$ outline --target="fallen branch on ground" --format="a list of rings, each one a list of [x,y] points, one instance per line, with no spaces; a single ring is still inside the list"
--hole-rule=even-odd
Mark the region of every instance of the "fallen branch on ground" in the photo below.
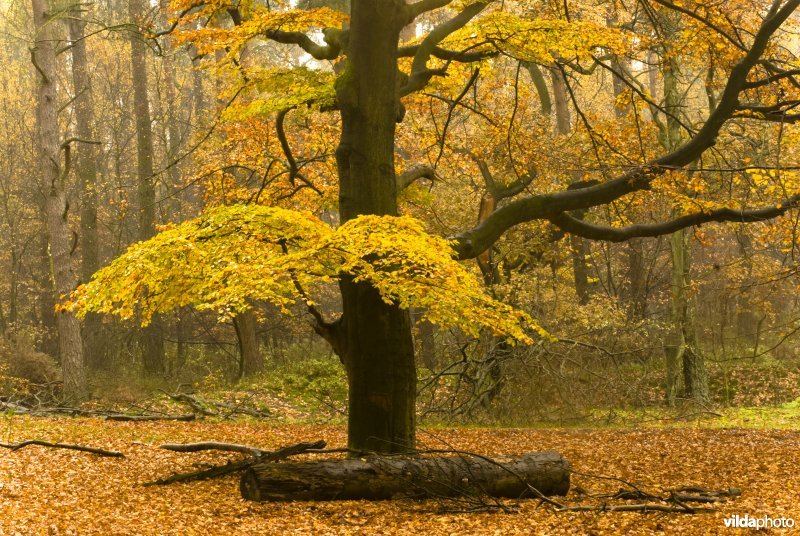
[[[60,443],[53,443],[40,440],[27,440],[16,444],[12,444],[0,443],[0,447],[7,448],[13,451],[15,451],[30,445],[36,445],[55,448],[74,450],[96,454],[101,456],[122,458],[125,457],[123,453],[98,448],[79,445]]]
[[[178,421],[187,422],[196,420],[196,414],[172,415],[153,415],[155,414],[141,415],[110,414],[105,416],[105,420],[111,421],[128,422],[138,422],[161,421]]]
[[[270,452],[258,448],[245,445],[215,442],[198,442],[200,443],[177,444],[164,444],[159,446],[159,448],[176,452],[197,452],[209,450],[215,450],[244,453],[253,456],[267,455]]]
[[[646,503],[648,504],[633,504],[611,505],[607,504],[593,505],[564,506],[555,510],[559,512],[589,511],[602,512],[629,512],[633,511],[650,512],[684,513],[689,514],[713,512],[717,509],[674,504],[676,505],[654,504]]]
[[[629,487],[621,488],[615,493],[592,495],[580,488],[590,499],[649,501],[644,503],[632,504],[612,504],[608,502],[592,505],[559,505],[554,509],[559,512],[573,511],[618,512],[639,511],[644,512],[653,511],[691,514],[717,511],[713,508],[693,506],[688,503],[713,503],[722,502],[726,499],[741,496],[741,490],[737,488],[730,488],[723,490],[716,490],[695,486],[686,486],[669,490],[667,495],[658,495],[644,491],[635,485],[619,478],[573,472],[579,475],[595,479],[617,481]]]
[[[180,473],[161,479],[145,483],[144,486],[165,485],[180,482],[186,482],[206,480],[242,471],[256,464],[278,461],[292,456],[309,452],[318,452],[327,445],[323,439],[315,442],[304,442],[281,448],[275,451],[268,451],[242,445],[213,442],[206,442],[187,444],[167,444],[160,447],[164,449],[179,452],[197,452],[207,450],[217,450],[248,453],[252,455],[244,459],[234,462],[229,461],[224,464],[188,473]]]
[[[259,418],[266,418],[272,415],[267,411],[241,405],[242,404],[233,404],[221,401],[205,400],[190,394],[179,391],[172,394],[160,389],[160,391],[173,401],[182,403],[187,405],[196,413],[205,416],[220,416],[224,418],[228,418],[236,414],[243,414]]]

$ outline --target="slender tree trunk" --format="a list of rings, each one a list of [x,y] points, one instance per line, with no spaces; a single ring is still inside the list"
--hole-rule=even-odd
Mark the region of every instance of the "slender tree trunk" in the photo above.
[[[634,319],[640,319],[644,318],[647,312],[647,297],[646,274],[643,239],[635,238],[628,241],[625,245],[627,264],[627,288],[628,314],[629,318]]]
[[[669,406],[673,406],[678,393],[683,357],[687,347],[685,324],[687,318],[688,252],[685,230],[680,230],[670,235],[671,274],[670,333],[665,347],[666,357],[666,401]],[[678,146],[681,142],[680,126],[674,115],[680,114],[681,97],[678,85],[678,61],[673,57],[669,59],[662,58],[662,70],[664,101],[664,108],[668,114],[666,118],[666,130],[660,133],[660,144],[668,150]]]
[[[400,31],[404,24],[402,4],[394,0],[353,0],[347,66],[337,79],[336,88],[342,116],[342,134],[336,153],[340,183],[340,217],[343,222],[362,214],[397,215],[397,194],[394,161],[395,124],[398,118],[398,97],[391,89],[397,87],[397,45]],[[343,303],[343,315],[338,328],[339,352],[347,370],[349,387],[348,445],[351,449],[384,452],[402,452],[413,448],[415,443],[416,369],[409,314],[398,307],[384,302],[376,289],[369,285],[344,278],[340,284]]]
[[[31,55],[37,74],[36,127],[40,176],[42,189],[45,194],[45,212],[56,301],[73,291],[77,283],[77,276],[73,263],[72,254],[73,250],[68,220],[68,205],[65,193],[65,182],[69,169],[69,147],[65,147],[65,157],[62,165],[58,126],[58,108],[56,86],[56,46],[57,40],[53,20],[48,17],[49,8],[44,0],[32,0],[32,8],[36,33],[35,43]],[[59,342],[59,355],[63,372],[64,396],[67,400],[76,401],[84,398],[87,394],[86,375],[83,357],[79,323],[74,314],[64,311],[55,313]]]
[[[692,301],[688,293],[690,285],[690,252],[687,229],[672,234],[670,239],[672,267],[671,274],[671,331],[668,344],[665,346],[667,371],[666,402],[673,406],[677,392],[681,366],[683,367],[684,395],[701,403],[707,402],[709,397],[705,360],[697,349]],[[664,107],[669,114],[666,120],[666,132],[662,132],[662,145],[670,151],[681,144],[681,127],[675,118],[680,114],[683,103],[683,99],[678,80],[679,65],[676,58],[662,59],[662,72],[664,87]]]
[[[243,377],[251,377],[263,371],[264,367],[264,363],[263,354],[260,352],[256,335],[257,321],[255,313],[251,310],[236,315],[233,321],[237,336],[239,346],[240,356],[239,379]]]
[[[573,270],[575,290],[580,304],[587,304],[591,296],[591,286],[589,282],[589,268],[586,259],[589,252],[587,242],[581,236],[570,235],[569,239]],[[553,87],[557,132],[562,135],[568,135],[572,130],[569,108],[569,95],[563,75],[559,69],[550,68]],[[572,173],[571,184],[580,181],[581,177],[579,170]],[[573,216],[583,219],[584,213],[573,213]]]
[[[743,230],[739,230],[736,234],[740,255],[743,261],[743,265],[739,271],[745,274],[738,292],[737,291],[735,320],[736,336],[746,345],[753,348],[753,353],[758,353],[757,343],[759,338],[758,333],[759,322],[752,303],[756,280],[753,276],[752,241],[749,235]]]
[[[686,347],[684,332],[682,328],[686,310],[685,299],[685,256],[686,250],[684,242],[685,236],[683,230],[670,235],[671,272],[670,287],[671,292],[670,309],[670,317],[671,325],[665,346],[666,368],[666,384],[665,401],[670,406],[674,406],[678,394],[679,386],[681,365]]]
[[[55,306],[56,302],[56,293],[53,278],[53,261],[50,255],[49,238],[49,229],[47,225],[46,209],[42,206],[41,217],[45,225],[45,233],[40,240],[40,254],[37,259],[45,268],[38,271],[37,275],[42,282],[37,290],[38,298],[38,313],[42,337],[37,343],[37,349],[43,353],[55,357],[59,355],[58,337]]]
[[[148,94],[147,47],[140,32],[132,32],[131,37],[131,66],[137,145],[137,189],[138,211],[138,240],[147,240],[155,234],[155,181],[153,163],[153,148],[151,119]],[[164,346],[160,319],[155,315],[150,325],[142,329],[141,338],[144,370],[147,375],[158,376],[165,374]],[[129,0],[129,15],[134,24],[138,24],[144,16],[146,8],[143,0]]]
[[[436,326],[432,323],[425,320],[421,320],[416,323],[416,327],[418,335],[420,360],[423,365],[430,370],[435,370],[437,363],[435,338]]]
[[[636,319],[644,318],[646,307],[646,300],[645,271],[643,241],[637,237],[624,243],[627,263],[626,272],[626,284],[622,286],[625,291],[622,298],[627,301],[629,318]],[[626,84],[616,75],[612,75],[612,86],[615,99],[614,114],[617,119],[624,120],[630,111],[630,104],[623,108],[619,106],[616,100],[627,88]],[[629,69],[629,63],[625,59],[615,55],[611,61],[612,69],[616,72],[624,75]],[[607,23],[609,27],[616,27],[618,21],[614,18],[608,18]]]
[[[94,141],[93,128],[94,120],[93,116],[91,84],[89,76],[84,35],[85,23],[80,17],[80,13],[75,13],[68,22],[71,45],[73,88],[76,96],[75,105],[75,114],[77,137],[84,140],[76,145],[77,155],[75,168],[81,186],[80,233],[81,259],[81,280],[87,282],[99,268],[99,257],[97,231],[97,216],[98,196],[97,187],[96,144],[87,142]],[[86,362],[90,369],[99,369],[104,365],[101,316],[96,313],[88,313],[84,319],[82,330]]]

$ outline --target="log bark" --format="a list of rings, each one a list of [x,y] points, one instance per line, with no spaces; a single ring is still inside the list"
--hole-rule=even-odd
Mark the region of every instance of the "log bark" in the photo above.
[[[243,473],[240,483],[240,491],[245,499],[258,501],[325,500],[381,500],[405,497],[415,498],[448,497],[468,495],[488,495],[494,497],[519,498],[543,495],[565,495],[569,488],[569,462],[556,452],[547,451],[511,458],[494,460],[482,457],[463,456],[427,458],[419,457],[390,457],[372,456],[367,458],[253,465]]]

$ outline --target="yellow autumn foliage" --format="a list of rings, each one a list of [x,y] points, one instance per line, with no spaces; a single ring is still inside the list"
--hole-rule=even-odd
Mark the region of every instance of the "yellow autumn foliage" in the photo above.
[[[137,315],[146,325],[154,314],[189,305],[228,317],[249,308],[252,300],[268,301],[289,312],[288,305],[312,301],[311,290],[322,283],[335,281],[344,275],[372,284],[388,303],[424,310],[426,319],[443,327],[457,327],[476,337],[482,327],[523,342],[531,342],[529,330],[548,336],[527,314],[488,296],[477,278],[453,258],[454,252],[447,240],[427,234],[421,222],[411,217],[360,216],[334,230],[310,213],[256,205],[235,205],[213,208],[198,218],[167,229],[148,241],[136,243],[108,266],[98,271],[90,282],[79,287],[62,307],[82,315],[91,312],[114,314],[126,319]]]

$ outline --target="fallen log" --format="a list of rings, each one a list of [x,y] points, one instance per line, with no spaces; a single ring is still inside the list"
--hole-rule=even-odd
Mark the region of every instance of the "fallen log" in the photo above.
[[[470,495],[487,495],[493,497],[515,498],[565,495],[569,488],[569,462],[555,451],[527,454],[516,458],[492,459],[476,456],[430,457],[389,457],[371,456],[366,458],[302,462],[257,464],[245,470],[240,481],[240,492],[245,499],[257,501],[270,501],[360,499],[381,500],[404,497],[419,498],[452,497]]]

